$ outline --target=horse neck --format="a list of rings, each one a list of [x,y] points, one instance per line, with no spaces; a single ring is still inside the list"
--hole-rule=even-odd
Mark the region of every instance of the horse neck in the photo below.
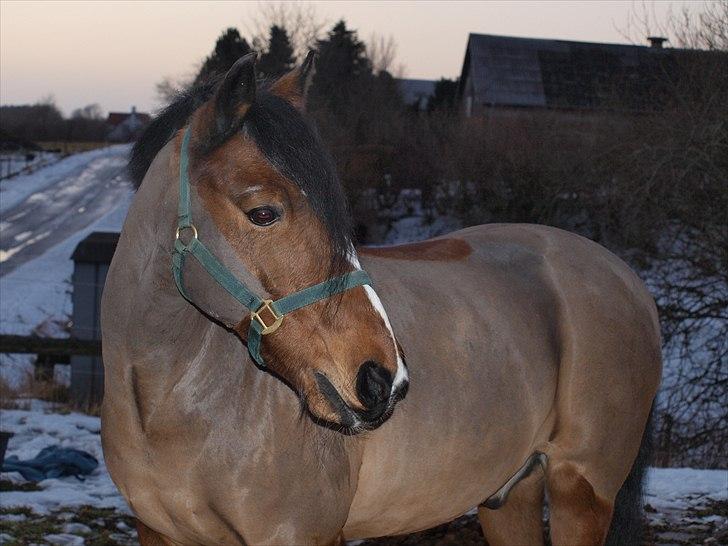
[[[119,325],[105,329],[112,332],[111,343],[117,332],[125,338],[117,340],[125,357],[122,365],[131,367],[134,380],[134,396],[140,398],[143,407],[156,407],[174,389],[197,388],[190,378],[204,375],[207,382],[214,381],[221,392],[230,391],[229,396],[244,397],[255,382],[248,380],[252,366],[241,342],[235,335],[216,324],[181,296],[174,282],[171,267],[171,255],[177,212],[178,191],[176,166],[177,156],[174,141],[164,147],[150,167],[129,211],[117,252],[119,263],[114,267],[113,284],[108,290],[117,301],[108,306],[116,311],[109,319]],[[232,391],[232,384],[245,385],[245,389]],[[234,366],[221,365],[222,361],[236,360]]]
[[[172,438],[187,438],[191,445],[198,448],[205,442],[219,442],[214,446],[221,460],[236,460],[236,470],[262,499],[277,492],[269,487],[271,479],[296,484],[300,490],[320,491],[321,478],[315,469],[326,469],[326,481],[347,484],[359,465],[361,448],[356,442],[316,424],[301,412],[299,399],[282,381],[256,368],[242,343],[236,336],[209,319],[179,294],[171,273],[171,248],[178,196],[175,169],[161,168],[169,162],[170,149],[153,164],[130,210],[111,270],[104,297],[104,352],[107,377],[104,404],[105,431],[108,446],[131,433],[135,444],[146,444],[162,453]],[[239,453],[254,453],[258,455],[240,459]]]

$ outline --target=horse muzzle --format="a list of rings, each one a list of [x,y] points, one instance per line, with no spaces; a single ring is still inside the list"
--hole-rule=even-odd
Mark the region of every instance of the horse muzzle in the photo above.
[[[395,377],[384,367],[373,361],[367,361],[359,369],[356,380],[356,394],[362,407],[354,408],[345,402],[338,391],[324,374],[317,372],[315,375],[318,387],[321,392],[338,416],[339,422],[348,432],[354,434],[365,431],[376,429],[389,419],[393,412],[396,403],[405,398],[409,385],[405,370],[404,377],[398,372]],[[398,365],[404,366],[402,362]]]

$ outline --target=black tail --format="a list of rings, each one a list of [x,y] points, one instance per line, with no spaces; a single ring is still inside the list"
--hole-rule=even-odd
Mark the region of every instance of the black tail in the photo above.
[[[651,410],[637,457],[625,482],[616,497],[613,518],[606,541],[604,546],[641,546],[644,542],[644,533],[643,492],[645,472],[651,460],[653,444],[653,413]]]

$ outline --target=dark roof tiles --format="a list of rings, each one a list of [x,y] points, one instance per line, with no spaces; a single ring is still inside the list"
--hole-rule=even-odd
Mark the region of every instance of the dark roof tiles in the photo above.
[[[470,82],[476,102],[485,105],[587,108],[607,107],[610,100],[628,95],[632,107],[641,108],[649,98],[657,76],[672,69],[672,50],[632,45],[607,44],[470,34],[460,82]]]

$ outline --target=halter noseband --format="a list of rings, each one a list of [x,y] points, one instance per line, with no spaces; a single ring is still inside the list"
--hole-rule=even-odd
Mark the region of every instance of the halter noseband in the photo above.
[[[361,285],[373,285],[365,270],[356,270],[301,290],[277,300],[262,299],[253,293],[228,270],[207,248],[199,239],[197,230],[192,222],[190,205],[189,154],[190,128],[185,129],[180,154],[180,193],[178,211],[178,220],[172,260],[173,275],[179,291],[184,298],[193,303],[183,286],[183,268],[186,255],[191,254],[210,275],[213,279],[251,312],[251,321],[248,333],[247,344],[250,355],[259,366],[266,367],[260,352],[262,336],[275,332],[281,325],[285,315],[308,305]],[[188,244],[180,240],[180,232],[188,229],[192,231],[192,237]]]

